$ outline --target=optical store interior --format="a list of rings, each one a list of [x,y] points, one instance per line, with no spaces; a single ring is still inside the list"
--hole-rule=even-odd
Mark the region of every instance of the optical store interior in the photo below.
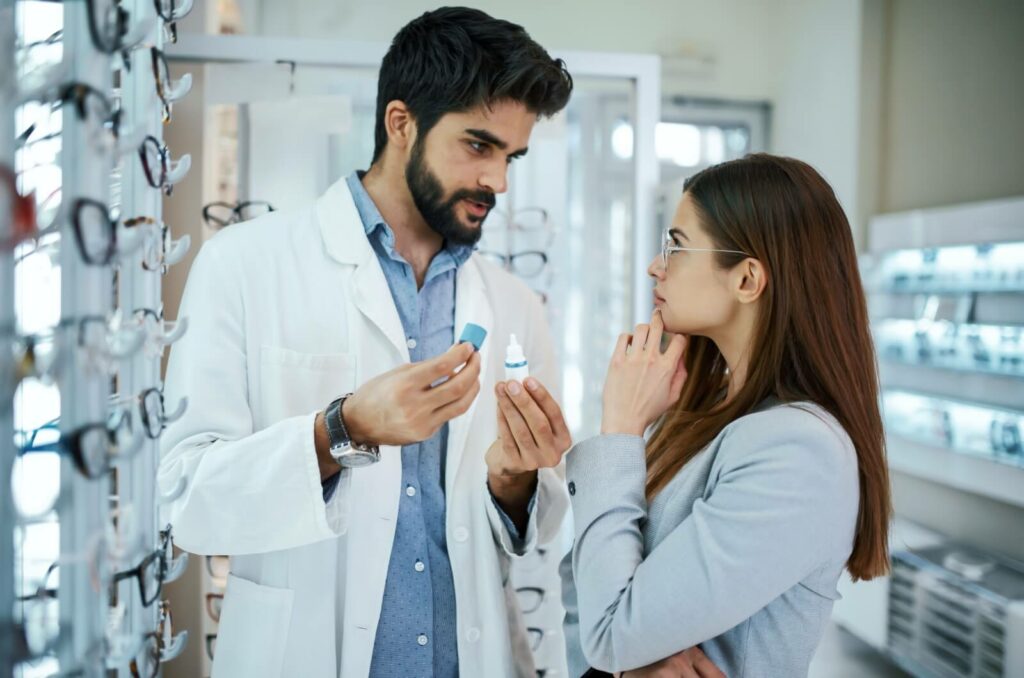
[[[1019,0],[527,0],[447,9],[417,0],[0,0],[0,513],[0,676],[237,677],[490,676],[664,676],[752,678],[1024,678],[1024,4]],[[778,402],[735,406],[760,378]],[[690,383],[701,375],[719,375],[721,389]],[[735,362],[724,337],[744,336]]]

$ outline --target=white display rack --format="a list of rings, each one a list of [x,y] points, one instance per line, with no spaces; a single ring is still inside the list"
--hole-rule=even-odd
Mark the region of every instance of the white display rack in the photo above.
[[[73,3],[34,3],[1,0],[0,9],[0,162],[14,176],[15,194],[0,188],[0,330],[5,345],[0,354],[0,468],[0,508],[0,532],[4,541],[0,563],[0,676],[72,675],[93,676],[153,675],[180,651],[186,635],[158,634],[163,607],[158,597],[144,605],[139,585],[145,579],[152,590],[181,573],[184,560],[163,558],[163,536],[155,519],[157,440],[149,436],[139,394],[159,386],[160,357],[169,338],[134,313],[140,308],[160,309],[162,263],[172,264],[160,227],[162,198],[147,176],[167,186],[183,178],[189,163],[153,153],[147,174],[139,150],[148,134],[155,149],[162,145],[161,101],[182,97],[189,87],[155,79],[154,56],[161,49],[169,20],[180,19],[192,6],[160,0],[89,0]],[[15,387],[41,378],[40,365],[15,351],[44,338],[53,344],[46,376],[59,390],[58,435],[39,448],[25,440],[42,429],[15,430]],[[59,179],[49,195],[33,195],[38,204],[59,203],[50,229],[40,230],[39,215],[14,238],[12,205],[28,172],[41,166],[18,167],[17,150],[43,141],[60,145],[50,168]],[[26,76],[21,67],[30,61],[23,34],[39,28],[39,11],[61,29],[42,42],[58,46],[60,56]],[[56,290],[23,288],[16,261],[47,256],[59,272],[59,307]],[[56,558],[43,578],[27,563],[27,533],[40,525]],[[15,496],[39,495],[39,483],[54,480],[55,504],[38,515],[21,515]],[[19,312],[45,306],[59,309],[59,320],[49,327],[24,330]],[[47,477],[23,473],[12,480],[13,471],[31,455],[50,455],[60,462]],[[27,129],[15,129],[15,111],[28,104],[44,114],[47,130],[41,134],[33,119]],[[97,464],[88,475],[72,460],[76,439]],[[158,564],[140,577],[115,577],[147,562]],[[41,410],[27,391],[16,400],[27,409]],[[94,439],[76,438],[86,425],[97,430]],[[26,641],[30,637],[48,637],[39,650]],[[33,604],[46,611],[40,616],[28,612]],[[89,261],[82,252],[90,249],[100,255]]]

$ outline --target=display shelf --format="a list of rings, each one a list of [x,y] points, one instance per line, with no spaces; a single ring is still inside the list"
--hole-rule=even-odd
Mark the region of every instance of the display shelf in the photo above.
[[[899,435],[890,434],[886,436],[889,466],[893,470],[989,498],[1024,509],[1024,468],[1000,463],[994,460],[963,454],[937,446],[915,441]]]

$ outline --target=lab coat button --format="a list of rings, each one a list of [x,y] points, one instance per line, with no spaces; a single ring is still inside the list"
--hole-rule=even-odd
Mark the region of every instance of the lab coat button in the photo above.
[[[417,561],[414,566],[414,569],[418,572],[423,572],[425,569],[425,564],[421,561]]]
[[[469,535],[468,530],[464,527],[459,527],[454,530],[454,536],[456,541],[460,542],[464,542],[468,539]]]
[[[569,482],[568,487],[569,495],[574,496],[576,491],[576,487],[574,482]]]
[[[468,641],[473,643],[477,642],[480,638],[480,630],[475,627],[468,629],[466,637]]]
[[[420,634],[417,639],[417,643],[421,646],[425,646],[428,642],[428,637],[424,634]]]

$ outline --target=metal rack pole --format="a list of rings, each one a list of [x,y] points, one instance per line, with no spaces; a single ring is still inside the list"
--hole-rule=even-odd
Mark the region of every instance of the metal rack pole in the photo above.
[[[79,425],[107,421],[111,383],[110,375],[98,369],[78,347],[81,317],[108,317],[112,309],[112,271],[109,267],[89,265],[82,259],[76,244],[70,209],[77,198],[91,198],[107,205],[110,192],[110,156],[97,152],[95,135],[100,132],[99,120],[79,119],[72,106],[63,106],[61,247],[60,245],[62,330],[58,349],[63,357],[58,375],[61,408],[60,423],[61,437],[67,436]],[[66,454],[61,461],[61,497],[58,509],[62,557],[71,562],[61,568],[58,600],[62,639],[57,653],[62,670],[82,666],[86,676],[103,675],[103,661],[97,661],[97,648],[104,648],[109,602],[108,588],[101,582],[95,587],[88,564],[89,550],[111,522],[109,507],[111,484],[109,475],[96,480],[87,479],[76,470]],[[108,94],[112,86],[111,57],[95,49],[90,39],[88,7],[91,3],[65,3],[64,58],[73,79]],[[108,3],[98,0],[94,3],[101,19],[109,8]]]
[[[0,566],[0,677],[13,676],[14,654],[14,539],[15,519],[11,488],[11,474],[16,455],[13,444],[13,401],[0,394],[0,463]],[[14,20],[14,0],[0,0],[0,165],[14,168],[14,99],[16,84],[14,56],[15,33]],[[13,379],[14,369],[9,343],[15,326],[14,289],[14,262],[13,249],[0,246],[0,337],[3,341],[5,350],[0,350],[0,380]],[[16,197],[0,187],[0,241],[6,241],[13,233],[12,208]],[[6,394],[9,384],[1,383],[0,392]]]

